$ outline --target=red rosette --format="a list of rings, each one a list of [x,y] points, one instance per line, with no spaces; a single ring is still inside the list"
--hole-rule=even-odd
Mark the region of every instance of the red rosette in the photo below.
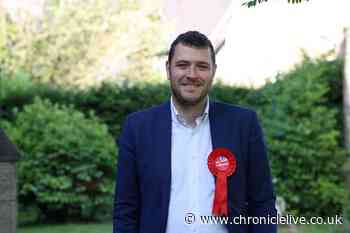
[[[228,216],[227,192],[227,177],[232,175],[236,170],[237,163],[234,154],[226,148],[215,148],[210,154],[208,158],[208,167],[212,174],[217,177],[216,181],[214,201],[213,205],[213,209],[212,213],[216,216]]]

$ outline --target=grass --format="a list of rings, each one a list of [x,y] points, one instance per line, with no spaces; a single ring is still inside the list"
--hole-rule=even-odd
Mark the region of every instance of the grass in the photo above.
[[[336,225],[298,225],[298,233],[332,233],[334,232],[334,228],[336,228]],[[283,227],[279,227],[279,229],[278,233],[288,233],[287,227],[285,226],[281,226]]]
[[[112,233],[112,223],[90,223],[86,224],[67,224],[53,225],[55,224],[49,225],[38,225],[19,227],[17,231],[17,233],[67,233]]]
[[[81,224],[47,225],[40,225],[28,226],[20,227],[17,232],[20,233],[48,233],[46,232],[55,233],[112,233],[112,223],[99,223],[101,224],[94,223],[88,224]],[[330,233],[334,232],[335,225],[303,225],[298,227],[299,230],[298,233]],[[279,233],[288,233],[287,227],[283,226],[279,228]]]

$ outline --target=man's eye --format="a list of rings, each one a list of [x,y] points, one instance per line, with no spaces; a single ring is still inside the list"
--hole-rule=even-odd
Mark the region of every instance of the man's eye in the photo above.
[[[202,65],[198,66],[200,70],[207,70],[209,67],[205,65]]]
[[[180,64],[175,65],[180,68],[184,68],[187,67],[187,64],[182,63]]]

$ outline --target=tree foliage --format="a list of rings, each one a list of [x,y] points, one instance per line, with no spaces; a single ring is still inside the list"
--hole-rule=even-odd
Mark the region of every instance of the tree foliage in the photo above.
[[[243,3],[243,5],[248,7],[252,7],[256,6],[256,5],[264,2],[268,2],[268,0],[249,0],[251,1],[247,1]],[[308,0],[287,0],[288,3],[295,4],[301,3],[306,1],[310,1]]]
[[[37,81],[64,85],[69,84],[81,86],[92,85],[112,77],[139,79],[154,76],[154,71],[151,65],[153,57],[163,48],[162,33],[164,27],[160,22],[160,17],[156,9],[155,0],[148,0],[143,6],[136,0],[113,1],[107,0],[61,0],[57,1],[46,1],[42,18],[36,18],[29,15],[20,21],[7,17],[5,25],[6,29],[2,36],[5,45],[0,51],[0,63],[3,69],[13,74],[19,70],[29,74]],[[131,76],[129,71],[135,67],[139,68]],[[151,7],[145,8],[146,5]]]

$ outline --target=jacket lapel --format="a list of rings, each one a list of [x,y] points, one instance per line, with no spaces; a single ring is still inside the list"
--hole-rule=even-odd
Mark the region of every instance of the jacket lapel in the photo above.
[[[228,132],[226,128],[225,121],[222,110],[219,107],[215,102],[210,101],[209,114],[210,127],[211,137],[213,149],[220,147],[230,148],[228,147],[230,146],[228,142],[226,133]]]
[[[160,173],[163,177],[163,181],[160,188],[162,193],[160,201],[161,205],[161,215],[162,217],[160,227],[161,232],[165,232],[168,215],[168,209],[170,197],[171,179],[171,127],[172,123],[171,118],[170,102],[168,101],[160,106],[155,116],[154,138],[155,146],[154,151],[155,149],[156,156],[161,162],[162,166],[158,166],[161,170]]]

